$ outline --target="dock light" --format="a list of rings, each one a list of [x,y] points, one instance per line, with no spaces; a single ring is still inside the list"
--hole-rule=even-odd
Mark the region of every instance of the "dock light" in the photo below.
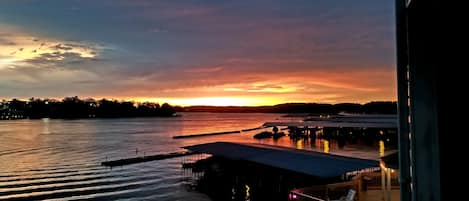
[[[296,200],[297,199],[297,195],[292,193],[290,193],[289,196],[289,200]]]
[[[246,194],[245,199],[248,200],[249,200],[250,194],[250,187],[247,185],[245,185],[246,190]]]

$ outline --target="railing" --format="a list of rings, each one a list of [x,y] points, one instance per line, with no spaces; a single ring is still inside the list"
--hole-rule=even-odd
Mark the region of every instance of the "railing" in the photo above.
[[[360,193],[369,189],[374,190],[382,189],[382,174],[379,172],[368,172],[366,173],[362,173],[354,177],[351,181],[317,186],[308,187],[299,189],[291,190],[289,197],[291,201],[324,201],[338,199],[341,197],[346,195],[348,190],[351,189],[358,190],[354,200],[360,200]],[[398,176],[399,178],[398,172],[391,172],[391,189],[399,189]]]
[[[381,189],[382,187],[382,174],[378,172],[373,172],[375,173],[364,173],[359,175],[354,179],[361,180],[361,185],[363,189],[363,190],[372,189]],[[398,180],[399,176],[397,172],[392,172],[391,175],[391,188],[394,189],[399,189],[399,182]]]
[[[306,199],[312,201],[325,201],[325,200],[315,197],[302,193],[298,192],[291,192],[289,196],[290,201],[291,200],[295,200],[302,201]]]
[[[351,181],[324,185],[318,186],[309,187],[298,189],[291,191],[289,196],[290,200],[295,201],[320,201],[340,199],[341,197],[345,196],[350,189],[355,189],[355,190],[359,189],[359,185],[358,180],[353,180]],[[354,200],[358,200],[358,193],[357,195]]]

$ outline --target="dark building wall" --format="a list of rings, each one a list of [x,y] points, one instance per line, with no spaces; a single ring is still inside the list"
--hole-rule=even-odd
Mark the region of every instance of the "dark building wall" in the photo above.
[[[404,0],[396,0],[397,61],[398,85],[398,102],[400,122],[399,126],[400,144],[401,200],[406,201],[411,200],[426,201],[452,200],[453,197],[463,199],[467,196],[464,190],[460,190],[462,185],[456,183],[454,179],[465,182],[463,176],[465,172],[460,157],[465,151],[459,148],[458,142],[464,141],[459,135],[464,135],[464,122],[458,122],[457,113],[465,114],[467,104],[463,103],[465,80],[461,64],[466,63],[454,47],[448,46],[463,43],[458,40],[456,28],[462,26],[457,22],[459,18],[447,15],[444,11],[456,12],[456,5],[438,0],[413,0],[408,3]]]

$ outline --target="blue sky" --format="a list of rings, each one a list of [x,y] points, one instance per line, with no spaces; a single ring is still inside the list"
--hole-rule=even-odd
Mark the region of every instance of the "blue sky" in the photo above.
[[[58,98],[75,95],[83,97],[165,101],[175,104],[214,104],[257,105],[287,102],[364,102],[374,100],[395,100],[394,25],[392,1],[302,0],[283,1],[279,0],[229,1],[202,0],[194,1],[105,0],[101,1],[73,0],[2,0],[0,4],[0,97],[6,98],[51,97]]]

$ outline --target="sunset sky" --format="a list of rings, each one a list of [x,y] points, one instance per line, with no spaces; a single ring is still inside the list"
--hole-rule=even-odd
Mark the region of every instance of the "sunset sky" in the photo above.
[[[359,0],[248,0],[242,1],[198,0],[0,0],[0,99],[40,97],[60,98],[77,95],[82,98],[107,98],[143,101],[166,102],[177,105],[270,105],[287,102],[316,102],[327,103],[350,102],[362,103],[375,100],[396,100],[396,93],[393,1]]]

